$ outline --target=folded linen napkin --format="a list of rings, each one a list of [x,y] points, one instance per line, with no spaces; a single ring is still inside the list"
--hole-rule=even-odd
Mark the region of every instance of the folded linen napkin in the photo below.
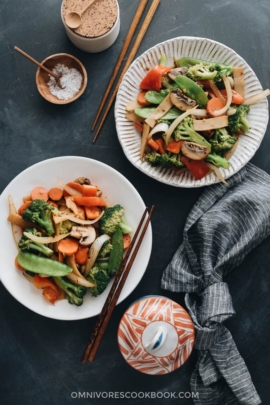
[[[176,252],[171,262],[164,271],[161,284],[162,288],[177,292],[186,292],[185,302],[195,326],[196,332],[195,346],[199,352],[198,361],[191,378],[191,388],[193,392],[198,393],[199,398],[194,399],[195,405],[232,405],[237,404],[256,405],[261,403],[246,366],[236,347],[230,331],[221,323],[235,314],[227,284],[223,280],[224,276],[237,267],[251,250],[265,239],[270,233],[270,176],[252,164],[249,164],[239,172],[229,179],[227,187],[220,183],[206,188],[188,216],[184,229],[183,242]]]

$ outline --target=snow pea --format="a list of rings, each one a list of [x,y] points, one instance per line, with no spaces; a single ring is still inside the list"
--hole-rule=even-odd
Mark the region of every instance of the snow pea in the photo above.
[[[159,92],[153,91],[148,91],[145,95],[146,100],[151,103],[153,104],[157,104],[159,105],[170,92],[170,89],[164,89]]]
[[[156,108],[154,107],[139,107],[141,108],[136,108],[134,111],[136,115],[140,117],[145,119],[152,115]],[[182,114],[184,112],[180,111],[177,107],[172,107],[162,118],[162,120],[175,120],[178,116]]]
[[[112,271],[113,272],[117,273],[120,269],[123,257],[124,247],[123,235],[121,230],[119,227],[118,230],[113,234],[112,239],[112,251],[111,249],[107,271],[109,275]]]
[[[17,256],[17,260],[20,266],[24,269],[30,271],[34,273],[45,275],[51,277],[51,276],[58,277],[66,276],[68,274],[72,272],[72,269],[63,263],[47,258],[42,257],[31,253],[19,251]]]
[[[193,66],[198,64],[202,64],[206,66],[214,65],[213,64],[213,62],[211,62],[203,60],[192,58],[187,57],[183,57],[177,60],[176,61],[177,66],[182,67],[186,67]]]
[[[174,80],[180,89],[185,92],[186,95],[192,99],[196,101],[196,102],[201,108],[205,108],[208,101],[208,99],[203,89],[192,80],[185,76],[176,76]]]

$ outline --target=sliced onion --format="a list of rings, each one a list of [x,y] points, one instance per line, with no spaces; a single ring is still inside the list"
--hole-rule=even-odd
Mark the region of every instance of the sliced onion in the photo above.
[[[82,277],[79,277],[73,273],[70,273],[65,276],[65,277],[69,279],[73,284],[86,287],[88,288],[90,287],[94,287],[95,285],[87,280],[81,276]]]
[[[65,197],[66,204],[67,208],[68,208],[72,211],[73,211],[75,215],[78,215],[78,208],[76,204],[73,200],[72,196],[68,196],[70,197]]]
[[[208,116],[206,109],[197,109],[193,112],[192,116],[193,114],[194,116],[203,118]]]
[[[236,113],[237,110],[234,108],[229,108],[227,111],[227,116],[230,116]]]
[[[76,264],[75,260],[75,256],[74,254],[71,256],[66,256],[66,264],[70,267],[71,267],[73,271],[71,272],[74,274],[79,277],[83,277],[79,271]]]
[[[150,132],[148,136],[148,138],[151,138],[154,134],[159,133],[163,133],[167,132],[168,128],[169,128],[168,124],[164,123],[160,123],[156,125]]]
[[[197,107],[196,105],[195,107],[188,110],[175,119],[171,125],[166,133],[166,137],[165,142],[167,146],[169,141],[169,140],[174,130],[182,120],[193,113]]]
[[[217,177],[221,182],[227,186],[228,186],[228,185],[220,171],[218,167],[210,163],[206,162],[206,163],[210,170],[214,171]]]
[[[269,95],[270,95],[270,89],[267,89],[259,93],[244,100],[244,104],[249,105],[251,105],[259,102]]]
[[[46,244],[57,242],[63,239],[68,236],[69,236],[69,233],[67,234],[58,235],[53,237],[41,237],[31,234],[33,233],[28,232],[24,232],[25,237],[26,236],[33,241],[37,243]]]
[[[69,195],[74,196],[82,196],[82,194],[76,190],[72,188],[67,185],[64,184],[58,180],[57,181],[57,182]]]
[[[237,141],[233,146],[231,149],[226,152],[225,153],[223,157],[227,160],[228,160],[232,157],[236,150],[238,146],[239,140],[237,140]]]
[[[105,234],[97,238],[91,246],[90,250],[89,251],[88,259],[86,265],[85,271],[84,273],[85,277],[88,275],[96,260],[100,250],[105,242],[110,239],[110,236],[109,236]]]
[[[212,112],[212,116],[216,117],[225,113],[227,113],[226,112],[230,106],[232,101],[232,90],[227,76],[222,76],[222,78],[224,82],[227,94],[227,98],[226,105],[222,108],[219,110],[217,110]]]
[[[22,228],[19,226],[15,224],[11,223],[11,227],[14,240],[16,244],[17,247],[22,235]],[[12,197],[11,195],[8,195],[9,211],[9,213],[17,214],[16,208]]]
[[[83,220],[74,216],[71,214],[62,214],[64,215],[59,214],[58,216],[54,215],[53,218],[54,223],[57,224],[66,220],[69,220],[76,223],[83,225],[90,225],[95,223],[99,221],[99,219],[103,216],[104,212],[103,210],[101,213],[96,219],[92,220]]]
[[[216,85],[213,80],[209,80],[209,84],[211,89],[217,98],[219,98],[224,104],[224,105],[226,104],[226,100]]]

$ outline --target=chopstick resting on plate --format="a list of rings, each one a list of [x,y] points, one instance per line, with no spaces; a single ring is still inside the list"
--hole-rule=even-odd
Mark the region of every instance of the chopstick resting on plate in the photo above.
[[[89,342],[82,357],[82,362],[85,363],[88,359],[91,363],[94,359],[107,326],[127,278],[138,252],[146,232],[153,212],[154,206],[152,206],[147,219],[143,227],[143,225],[148,211],[146,207],[130,245],[124,258],[120,269],[116,275],[112,286],[95,326]]]
[[[132,39],[141,17],[143,13],[146,6],[148,0],[140,0],[140,2],[129,30],[125,40],[121,51],[113,72],[111,78],[107,87],[104,95],[101,102],[97,113],[92,126],[91,130],[93,130],[98,120],[102,110],[107,100],[109,94],[117,75],[123,61],[125,55]]]
[[[106,108],[100,123],[93,140],[93,144],[95,142],[103,125],[116,96],[119,86],[122,80],[124,75],[129,67],[135,56],[137,52],[147,30],[150,24],[158,6],[161,0],[153,0],[151,5],[141,27],[132,48],[130,53],[127,59],[121,74],[119,78],[112,94],[109,100]]]

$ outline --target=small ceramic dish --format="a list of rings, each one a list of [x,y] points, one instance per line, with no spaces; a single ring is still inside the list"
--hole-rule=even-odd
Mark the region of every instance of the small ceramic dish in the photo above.
[[[120,351],[124,358],[130,366],[143,373],[154,375],[160,375],[169,373],[180,367],[189,358],[194,346],[195,333],[193,324],[191,319],[187,312],[177,303],[163,296],[148,296],[136,301],[124,314],[120,322],[118,330],[118,343]]]
[[[66,100],[61,100],[51,93],[49,88],[48,83],[50,79],[49,74],[44,70],[39,67],[36,73],[36,82],[37,88],[42,97],[51,103],[56,104],[67,104],[73,102],[81,96],[85,90],[87,83],[87,74],[86,70],[81,62],[77,58],[72,55],[65,53],[58,53],[60,54],[55,54],[48,57],[40,63],[45,66],[52,71],[58,63],[66,66],[69,68],[74,68],[80,72],[82,76],[82,82],[80,90],[72,97]]]
[[[111,46],[116,40],[118,36],[120,29],[120,12],[118,3],[116,0],[117,10],[117,17],[115,22],[111,29],[107,32],[102,35],[94,37],[88,37],[80,35],[75,32],[66,25],[63,13],[63,1],[61,7],[61,17],[66,33],[70,40],[75,46],[84,51],[91,53],[97,53],[105,50]]]

